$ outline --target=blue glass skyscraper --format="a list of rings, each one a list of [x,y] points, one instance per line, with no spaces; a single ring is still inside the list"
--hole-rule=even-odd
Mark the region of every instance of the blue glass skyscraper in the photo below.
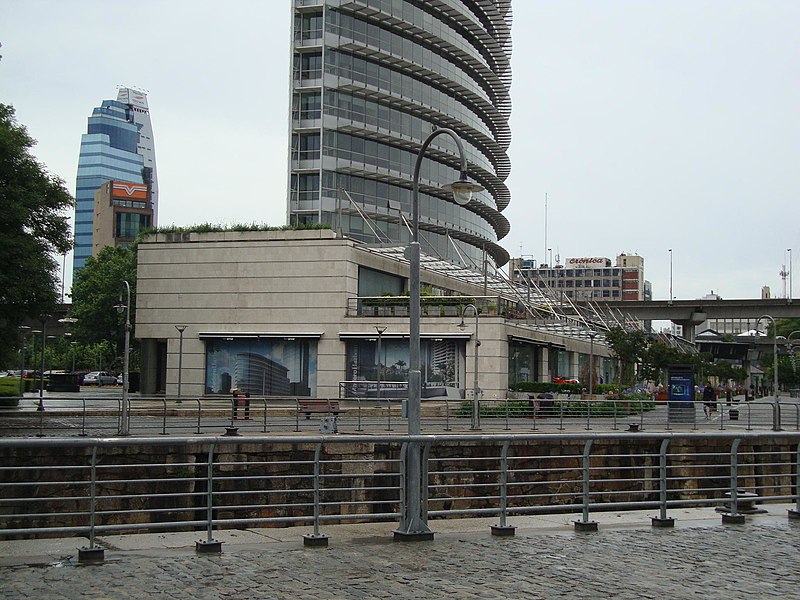
[[[75,230],[75,243],[73,265],[73,275],[84,266],[86,259],[92,255],[92,243],[94,231],[94,204],[95,192],[105,183],[112,180],[148,184],[151,204],[153,209],[153,225],[157,225],[157,205],[158,191],[152,130],[146,94],[137,90],[121,88],[116,100],[104,100],[99,107],[95,107],[88,121],[87,133],[82,135],[76,185]]]

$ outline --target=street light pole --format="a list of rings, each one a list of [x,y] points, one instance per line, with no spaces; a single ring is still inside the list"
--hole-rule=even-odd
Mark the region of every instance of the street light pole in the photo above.
[[[433,131],[421,145],[415,163],[413,175],[412,206],[412,233],[410,245],[408,249],[409,269],[409,312],[410,316],[409,337],[409,374],[407,407],[408,423],[408,434],[412,436],[420,434],[421,375],[420,366],[420,258],[419,235],[419,183],[421,164],[426,150],[436,136],[444,134],[450,136],[455,142],[458,149],[460,161],[460,180],[441,188],[453,193],[453,200],[462,207],[470,202],[472,193],[484,188],[467,181],[467,165],[462,143],[456,133],[450,129],[444,128]],[[422,471],[420,442],[412,442],[408,444],[404,504],[404,509],[398,528],[394,533],[396,539],[419,540],[432,540],[433,534],[427,526],[427,508],[422,506],[421,495],[421,481]]]
[[[22,336],[21,361],[19,392],[20,397],[22,397],[24,393],[24,378],[25,362],[26,340],[26,334],[31,328],[25,325],[19,325],[18,328]]]
[[[130,285],[128,281],[123,280],[126,292],[126,304],[121,303],[122,298],[120,296],[120,304],[115,306],[119,313],[125,310],[125,335],[124,348],[123,379],[122,402],[119,435],[126,436],[130,434],[130,420],[129,387],[129,367],[130,333],[131,328],[130,319]]]
[[[182,392],[181,388],[182,382],[182,367],[183,345],[183,335],[185,330],[187,326],[183,325],[176,325],[175,328],[180,333],[179,350],[178,380],[177,383],[177,393],[178,397],[177,402],[180,403],[182,402],[181,398]]]
[[[376,325],[375,328],[378,334],[377,345],[377,381],[376,385],[377,389],[376,393],[377,395],[377,401],[380,402],[381,394],[382,365],[381,361],[382,339],[382,335],[387,329],[387,325]]]
[[[39,411],[44,411],[43,397],[44,385],[45,359],[46,337],[46,327],[47,319],[49,319],[50,315],[42,315],[40,319],[42,324],[41,361],[39,395],[39,401],[37,409]]]
[[[479,400],[480,392],[478,375],[479,355],[479,348],[481,344],[479,336],[479,315],[477,307],[473,304],[469,304],[464,307],[462,314],[462,320],[459,327],[465,329],[464,317],[468,308],[472,308],[475,316],[475,343],[474,358],[473,381],[473,393],[471,423],[471,430],[481,430],[480,419],[480,409]]]
[[[673,251],[671,247],[668,251],[669,251],[669,304],[671,305],[673,301]]]
[[[589,332],[590,344],[590,354],[589,377],[589,397],[591,401],[593,395],[594,373],[594,353],[593,348],[594,340],[597,335],[597,332]]]
[[[778,385],[778,368],[777,329],[775,319],[769,315],[762,315],[757,319],[755,328],[758,332],[758,325],[762,319],[770,319],[773,327],[773,375],[774,397],[774,415],[779,416],[780,414],[778,407],[779,402]],[[774,422],[773,426],[775,430],[780,430],[780,422]]]

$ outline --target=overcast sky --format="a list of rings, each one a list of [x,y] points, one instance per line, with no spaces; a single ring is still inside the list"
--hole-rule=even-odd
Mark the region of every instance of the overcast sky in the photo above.
[[[511,233],[501,242],[512,256],[530,255],[542,262],[551,247],[554,257],[615,256],[622,252],[641,254],[656,300],[670,297],[670,247],[673,251],[673,297],[692,300],[714,291],[724,298],[756,298],[765,284],[776,298],[785,296],[781,268],[800,253],[800,220],[797,200],[800,187],[800,56],[798,38],[800,3],[796,0],[514,0],[514,22],[511,204],[505,213],[512,223]],[[160,191],[159,225],[209,223],[286,223],[286,202],[291,4],[289,0],[138,0],[0,0],[0,102],[14,104],[18,119],[38,142],[33,153],[74,192],[80,139],[92,109],[104,99],[115,98],[118,84],[147,90],[153,124]],[[71,256],[67,261],[67,281],[71,281]]]

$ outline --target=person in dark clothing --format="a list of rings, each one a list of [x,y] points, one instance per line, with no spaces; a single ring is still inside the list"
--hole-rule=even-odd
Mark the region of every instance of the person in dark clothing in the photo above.
[[[232,395],[232,416],[233,420],[238,420],[238,409],[241,403],[244,407],[244,420],[250,420],[250,393],[244,393],[238,388],[231,389]]]
[[[710,382],[706,382],[703,392],[703,401],[705,418],[710,420],[711,412],[716,409],[716,394],[714,389],[711,385]]]

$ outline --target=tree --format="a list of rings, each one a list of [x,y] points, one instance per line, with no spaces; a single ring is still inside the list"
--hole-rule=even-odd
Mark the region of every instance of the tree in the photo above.
[[[102,249],[96,257],[89,257],[81,270],[76,273],[72,289],[73,305],[71,315],[77,319],[74,329],[76,338],[83,343],[94,344],[106,340],[116,340],[117,347],[121,347],[124,334],[124,314],[120,315],[114,307],[120,303],[120,294],[122,293],[122,304],[127,301],[123,281],[128,281],[131,287],[131,325],[135,324],[136,252],[135,247],[117,247],[109,246]]]
[[[648,345],[648,339],[646,334],[639,330],[628,332],[619,327],[612,327],[605,335],[612,353],[620,362],[619,382],[626,385],[632,385],[635,381],[636,374],[635,369],[636,364],[641,360]]]
[[[68,217],[64,211],[73,206],[74,201],[60,178],[51,174],[29,151],[36,142],[28,135],[26,128],[16,122],[14,109],[11,105],[0,104],[0,199],[3,209],[0,215],[0,286],[0,358],[6,365],[18,339],[18,327],[26,317],[38,319],[42,314],[52,313],[58,298],[58,262],[54,256],[66,253],[73,246]]]

